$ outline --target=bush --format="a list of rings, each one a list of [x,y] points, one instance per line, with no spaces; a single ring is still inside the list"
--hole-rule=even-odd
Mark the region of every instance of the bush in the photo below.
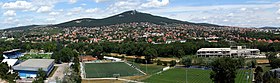
[[[163,62],[163,66],[167,66],[167,62]]]
[[[173,61],[170,61],[170,67],[174,67],[176,65],[176,61],[175,60],[171,60]]]
[[[183,57],[181,61],[182,64],[186,66],[191,66],[192,64],[192,58],[190,57]]]
[[[158,58],[157,63],[157,65],[162,65],[162,60],[161,62]]]

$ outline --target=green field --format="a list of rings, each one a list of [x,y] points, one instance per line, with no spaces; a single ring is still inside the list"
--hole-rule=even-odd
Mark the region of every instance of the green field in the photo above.
[[[166,71],[159,74],[156,74],[147,79],[143,80],[144,82],[153,83],[182,83],[186,83],[186,70],[182,68],[175,68]],[[211,79],[209,78],[211,70],[192,69],[187,69],[187,79],[188,83],[212,83]],[[235,80],[236,83],[246,83],[246,72],[251,70],[238,70],[237,78]],[[252,79],[251,77],[250,79]]]
[[[146,73],[148,74],[152,74],[156,73],[160,71],[163,71],[161,70],[165,67],[164,66],[152,65],[148,65],[147,68],[147,72],[146,69],[146,65],[139,65],[140,70],[141,70]]]
[[[149,65],[139,63],[129,62],[128,63],[132,64],[144,72],[148,74],[152,74],[156,73],[160,71],[163,71],[161,70],[165,67],[164,66],[153,64],[147,64]],[[147,71],[146,69],[147,67]]]
[[[51,57],[51,55],[47,54],[25,54],[24,56],[19,58],[19,60],[23,60],[32,59],[50,59]]]
[[[122,77],[123,76],[128,76],[143,75],[143,73],[139,72],[139,71],[123,62],[114,62],[110,63],[85,63],[85,66],[86,78],[99,78],[110,77],[114,77],[114,73],[116,77],[116,74],[118,74]]]

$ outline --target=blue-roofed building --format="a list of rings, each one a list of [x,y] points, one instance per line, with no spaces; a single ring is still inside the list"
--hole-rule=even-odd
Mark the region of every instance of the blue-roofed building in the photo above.
[[[14,59],[18,58],[22,56],[25,56],[20,52],[18,51],[21,49],[12,49],[14,50],[4,51],[3,53],[3,57],[6,59]]]
[[[50,74],[54,67],[54,59],[29,59],[13,67],[13,70],[18,72],[21,79],[22,78],[35,78],[37,75],[38,70],[41,68],[47,73],[47,77]]]

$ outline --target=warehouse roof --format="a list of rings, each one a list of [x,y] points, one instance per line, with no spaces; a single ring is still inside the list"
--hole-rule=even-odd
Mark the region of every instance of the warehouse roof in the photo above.
[[[4,62],[8,62],[6,63],[10,66],[14,66],[18,61],[18,59],[4,59],[3,58],[2,63]]]
[[[44,71],[47,71],[49,66],[54,62],[54,59],[29,59],[13,67],[15,71],[16,70],[23,70],[36,71],[40,68],[43,68]]]

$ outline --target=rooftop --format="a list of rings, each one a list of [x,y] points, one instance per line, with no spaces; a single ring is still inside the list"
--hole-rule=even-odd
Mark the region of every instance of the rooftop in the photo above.
[[[43,70],[47,70],[50,65],[54,62],[54,59],[29,59],[13,67],[15,70],[28,70],[33,71],[31,70],[35,71],[39,69],[39,68],[43,68]]]
[[[197,51],[230,51],[232,49],[228,48],[202,48]]]
[[[11,50],[2,52],[4,53],[8,53],[18,51],[21,49],[13,49]]]
[[[3,59],[2,63],[4,62],[8,62],[6,63],[10,66],[14,66],[18,60],[19,59]]]

